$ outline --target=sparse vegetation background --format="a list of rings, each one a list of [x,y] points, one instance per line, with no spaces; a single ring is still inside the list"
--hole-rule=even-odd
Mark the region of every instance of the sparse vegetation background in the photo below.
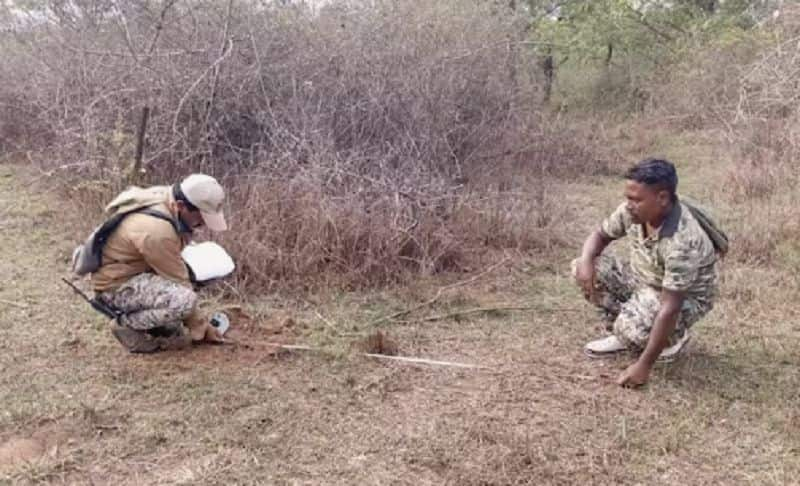
[[[619,119],[637,117],[675,127],[716,129],[726,140],[738,142],[731,180],[738,197],[762,196],[785,178],[793,157],[792,126],[796,115],[793,73],[796,8],[769,2],[681,2],[672,7],[653,2],[640,8],[626,1],[573,2],[413,1],[395,2],[125,2],[33,2],[6,6],[4,13],[0,142],[4,152],[32,161],[57,179],[75,202],[94,212],[115,192],[129,184],[169,182],[190,171],[205,171],[223,179],[232,189],[230,208],[237,236],[225,239],[241,263],[240,282],[257,288],[338,286],[356,288],[406,281],[409,277],[475,268],[495,251],[550,251],[565,244],[561,221],[569,217],[547,189],[549,180],[604,174],[624,161],[607,133]],[[137,163],[137,137],[144,109],[149,109],[141,161]]]
[[[295,1],[93,0],[0,0],[0,241],[6,250],[0,262],[0,322],[10,338],[0,341],[0,396],[9,397],[0,409],[0,483],[231,484],[795,484],[800,473],[797,312],[800,266],[799,182],[800,134],[800,4],[787,0],[409,0]],[[234,306],[232,333],[244,345],[198,348],[149,360],[124,357],[100,320],[58,285],[52,268],[64,270],[72,245],[97,223],[103,204],[127,185],[172,182],[191,170],[212,173],[229,187],[230,232],[220,237],[238,263],[234,285],[207,289],[214,305]],[[722,294],[714,311],[701,324],[685,359],[657,371],[647,389],[628,393],[609,383],[628,361],[584,361],[579,348],[599,333],[599,323],[573,286],[567,270],[586,233],[620,201],[619,173],[626,164],[661,154],[678,164],[681,192],[709,205],[732,238],[732,250],[722,264]],[[362,359],[377,341],[381,350],[486,366],[477,370],[412,367]],[[19,436],[41,445],[40,461],[7,472],[8,453]],[[275,340],[310,345],[315,352],[279,353],[262,344]],[[135,153],[144,112],[147,120],[141,160]]]
[[[548,176],[598,173],[607,169],[614,156],[550,115],[544,104],[537,59],[529,45],[527,14],[493,2],[333,2],[320,7],[252,2],[168,2],[51,5],[19,17],[23,24],[3,36],[3,150],[24,153],[44,169],[57,173],[64,184],[91,212],[126,184],[171,181],[193,169],[221,177],[232,190],[230,207],[236,236],[225,240],[242,264],[241,279],[259,287],[327,284],[359,287],[405,280],[408,276],[469,268],[487,249],[532,251],[563,243],[551,230],[562,215],[544,193]],[[137,133],[143,107],[150,108],[142,163],[134,168]]]

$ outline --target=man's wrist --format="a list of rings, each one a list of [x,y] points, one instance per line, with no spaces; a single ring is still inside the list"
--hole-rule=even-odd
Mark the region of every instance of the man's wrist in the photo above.
[[[640,356],[638,361],[650,368],[654,365],[663,350],[667,347],[667,343],[660,343],[652,342],[653,337],[652,335],[645,349]]]
[[[655,356],[651,356],[646,352],[641,355],[637,361],[638,364],[650,370],[654,365],[657,359],[661,352],[655,354]]]

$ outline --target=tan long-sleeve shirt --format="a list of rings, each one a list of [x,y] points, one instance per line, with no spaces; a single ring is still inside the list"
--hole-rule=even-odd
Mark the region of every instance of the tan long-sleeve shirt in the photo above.
[[[188,270],[181,256],[185,244],[170,222],[144,213],[135,213],[126,216],[108,240],[103,251],[101,268],[91,276],[93,287],[96,292],[115,290],[131,278],[141,273],[152,272],[171,280],[192,287]],[[159,204],[151,208],[173,218],[166,204]]]

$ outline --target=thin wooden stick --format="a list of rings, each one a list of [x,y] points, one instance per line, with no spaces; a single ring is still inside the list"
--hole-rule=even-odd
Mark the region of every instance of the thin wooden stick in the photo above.
[[[488,367],[479,365],[445,361],[432,360],[421,358],[378,354],[370,353],[364,353],[364,356],[372,358],[412,363],[427,364],[439,366],[444,366],[475,369],[488,369]]]
[[[155,27],[156,31],[151,41],[150,46],[147,51],[148,58],[152,56],[163,28],[167,12],[173,5],[178,0],[170,0],[165,3],[161,11],[158,22]]]
[[[207,105],[204,124],[204,128],[208,130],[213,108],[215,102],[218,85],[218,82],[221,69],[221,65],[217,64],[214,68],[214,74],[212,79],[212,83],[210,95]],[[227,8],[226,19],[222,36],[222,40],[219,51],[220,58],[224,55],[226,46],[228,42],[228,37],[231,20],[233,4],[233,0],[229,0]]]
[[[298,345],[284,344],[267,342],[262,344],[264,344],[282,349],[293,350],[315,351],[319,351],[320,349],[309,346],[303,345]]]
[[[17,307],[23,309],[27,309],[29,308],[28,304],[13,301],[2,299],[0,299],[0,303],[8,305]]]
[[[341,334],[337,327],[328,319],[315,309],[314,312],[319,319],[335,333],[338,334],[336,335]]]
[[[468,309],[462,311],[458,311],[446,314],[432,316],[421,319],[422,322],[428,322],[442,320],[453,317],[479,313],[498,311],[519,311],[538,310],[550,312],[580,312],[584,309],[574,308],[556,308],[537,306],[499,306],[495,307],[483,307]]]
[[[396,356],[373,353],[361,353],[363,356],[378,359],[420,364],[426,364],[438,366],[444,366],[474,369],[489,369],[489,367],[464,363],[445,361],[433,360],[424,358],[401,356]],[[321,348],[304,345],[283,344],[274,342],[255,342],[245,343],[238,341],[227,339],[227,343],[247,346],[252,345],[260,345],[269,346],[281,349],[289,350],[312,351],[322,351]]]
[[[150,111],[149,106],[144,106],[142,110],[139,127],[137,135],[137,141],[134,161],[129,178],[131,183],[136,183],[139,177],[141,169],[142,156],[143,156],[146,131]]]
[[[442,320],[458,316],[462,316],[472,314],[499,311],[522,311],[535,309],[537,307],[531,306],[500,306],[498,307],[484,307],[468,309],[445,314],[430,316],[420,320],[424,322],[428,322]]]
[[[172,131],[175,135],[179,133],[178,127],[181,113],[183,109],[183,107],[190,95],[210,72],[214,69],[229,56],[233,49],[233,41],[229,40],[227,48],[219,58],[214,61],[192,84],[184,93],[179,102],[173,117],[172,127]]]
[[[251,348],[263,346],[281,349],[290,350],[313,351],[320,351],[322,349],[304,345],[281,344],[283,343],[260,341],[242,341],[235,339],[224,337],[222,342],[219,344],[228,345],[242,346],[246,348]]]
[[[113,1],[113,5],[116,11],[117,22],[123,32],[124,36],[125,43],[135,63],[139,65],[139,60],[136,52],[134,48],[132,39],[125,14],[122,8]]]
[[[440,288],[440,291],[444,291],[459,287],[473,283],[482,277],[498,268],[506,263],[510,258],[506,257],[499,262],[489,267],[470,278],[465,280],[453,283]]]
[[[446,286],[440,287],[434,297],[422,303],[402,311],[400,311],[390,315],[384,316],[372,322],[371,325],[376,325],[383,322],[407,315],[415,311],[433,304],[440,298],[445,291],[473,283],[480,278],[506,263],[509,259],[505,258],[503,260],[468,279],[451,284]]]
[[[386,321],[393,320],[397,318],[402,317],[415,311],[433,304],[441,297],[442,291],[440,288],[433,298],[418,305],[390,315],[382,317],[372,322],[371,325],[373,326]]]

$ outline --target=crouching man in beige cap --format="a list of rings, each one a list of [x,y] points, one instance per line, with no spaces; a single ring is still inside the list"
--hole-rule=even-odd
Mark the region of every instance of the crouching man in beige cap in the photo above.
[[[166,349],[177,349],[199,341],[222,342],[222,336],[197,309],[198,298],[193,288],[194,277],[180,254],[196,229],[204,226],[217,233],[228,229],[222,210],[224,190],[214,178],[203,174],[193,174],[175,185],[144,188],[130,188],[115,198],[105,209],[109,216],[127,214],[108,238],[103,247],[100,267],[90,276],[96,299],[122,314],[113,325],[112,333],[125,348],[134,353],[148,353]]]

